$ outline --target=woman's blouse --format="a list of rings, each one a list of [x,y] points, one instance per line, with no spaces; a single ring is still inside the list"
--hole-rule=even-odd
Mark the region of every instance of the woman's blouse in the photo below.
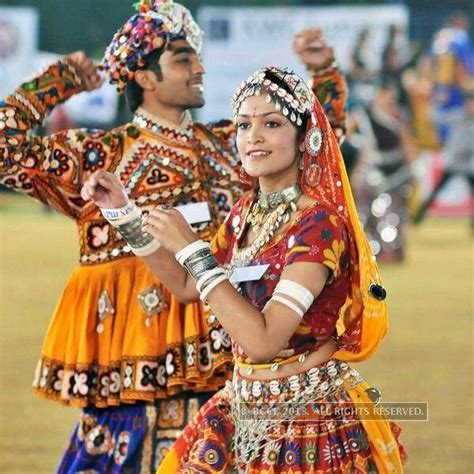
[[[326,284],[302,319],[301,323],[289,341],[287,346],[278,356],[279,360],[308,350],[315,351],[329,339],[336,337],[336,325],[340,309],[344,304],[350,287],[349,268],[348,239],[347,230],[341,220],[327,207],[314,203],[305,209],[289,223],[283,233],[274,237],[247,265],[270,265],[259,281],[249,281],[240,283],[240,292],[261,312],[271,296],[286,266],[299,262],[319,263],[331,270]],[[240,248],[246,214],[252,203],[252,194],[248,194],[237,202],[212,242],[214,254],[221,265],[228,266],[231,262],[233,250],[236,246]],[[234,355],[244,360],[248,357],[241,348],[233,344]]]

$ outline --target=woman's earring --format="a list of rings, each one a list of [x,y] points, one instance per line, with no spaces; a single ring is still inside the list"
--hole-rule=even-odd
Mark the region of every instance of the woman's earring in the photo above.
[[[305,154],[301,153],[298,159],[298,168],[299,170],[303,170],[304,168],[304,155]]]

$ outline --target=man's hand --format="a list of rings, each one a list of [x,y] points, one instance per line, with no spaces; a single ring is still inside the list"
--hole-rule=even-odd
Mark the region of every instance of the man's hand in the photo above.
[[[84,90],[91,91],[100,87],[106,78],[101,77],[99,73],[99,68],[94,64],[92,60],[87,57],[83,51],[78,51],[66,56],[67,61],[74,67],[82,81]]]
[[[81,191],[81,196],[85,201],[92,200],[99,208],[106,209],[117,209],[126,206],[129,202],[129,200],[124,187],[117,177],[112,173],[100,170],[92,174],[90,178],[85,182]]]
[[[294,36],[293,45],[294,52],[300,57],[301,62],[306,66],[309,71],[315,72],[329,66],[334,60],[334,56],[333,49],[328,44],[323,37],[322,30],[313,28],[300,31]]]

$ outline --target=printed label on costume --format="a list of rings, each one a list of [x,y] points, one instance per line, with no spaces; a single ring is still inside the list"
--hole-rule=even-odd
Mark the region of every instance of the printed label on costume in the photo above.
[[[254,281],[260,280],[260,279],[268,268],[270,266],[267,264],[263,265],[256,265],[236,268],[233,272],[230,278],[231,283],[237,282]]]
[[[211,216],[209,208],[208,202],[199,202],[197,203],[192,203],[180,206],[175,207],[183,216],[189,224],[201,223],[202,222],[207,222],[211,220]]]

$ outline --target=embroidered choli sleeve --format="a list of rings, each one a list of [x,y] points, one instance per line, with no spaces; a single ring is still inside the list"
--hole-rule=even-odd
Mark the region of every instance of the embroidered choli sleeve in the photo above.
[[[334,132],[340,143],[343,141],[346,127],[345,121],[346,117],[346,94],[347,96],[346,83],[344,77],[336,66],[332,66],[313,73],[311,87],[323,108]]]
[[[107,168],[121,147],[121,139],[112,132],[95,132],[87,130],[68,130],[46,137],[34,135],[33,130],[43,123],[44,119],[53,108],[81,90],[78,79],[73,69],[64,60],[53,64],[42,73],[17,88],[15,92],[0,103],[0,183],[13,190],[27,194],[71,217],[78,218],[84,203],[80,197],[80,191],[83,183],[90,173],[100,168]]]
[[[230,260],[233,242],[234,228],[233,223],[235,216],[239,215],[241,208],[242,199],[240,199],[228,214],[212,240],[210,243],[212,251],[217,260],[220,265],[225,265]]]
[[[319,263],[325,266],[331,271],[334,278],[338,278],[342,269],[346,267],[348,263],[348,238],[346,229],[341,220],[335,215],[328,210],[317,208],[314,211],[303,217],[290,234],[287,241],[288,251],[286,258],[286,266],[298,262],[306,262]]]

